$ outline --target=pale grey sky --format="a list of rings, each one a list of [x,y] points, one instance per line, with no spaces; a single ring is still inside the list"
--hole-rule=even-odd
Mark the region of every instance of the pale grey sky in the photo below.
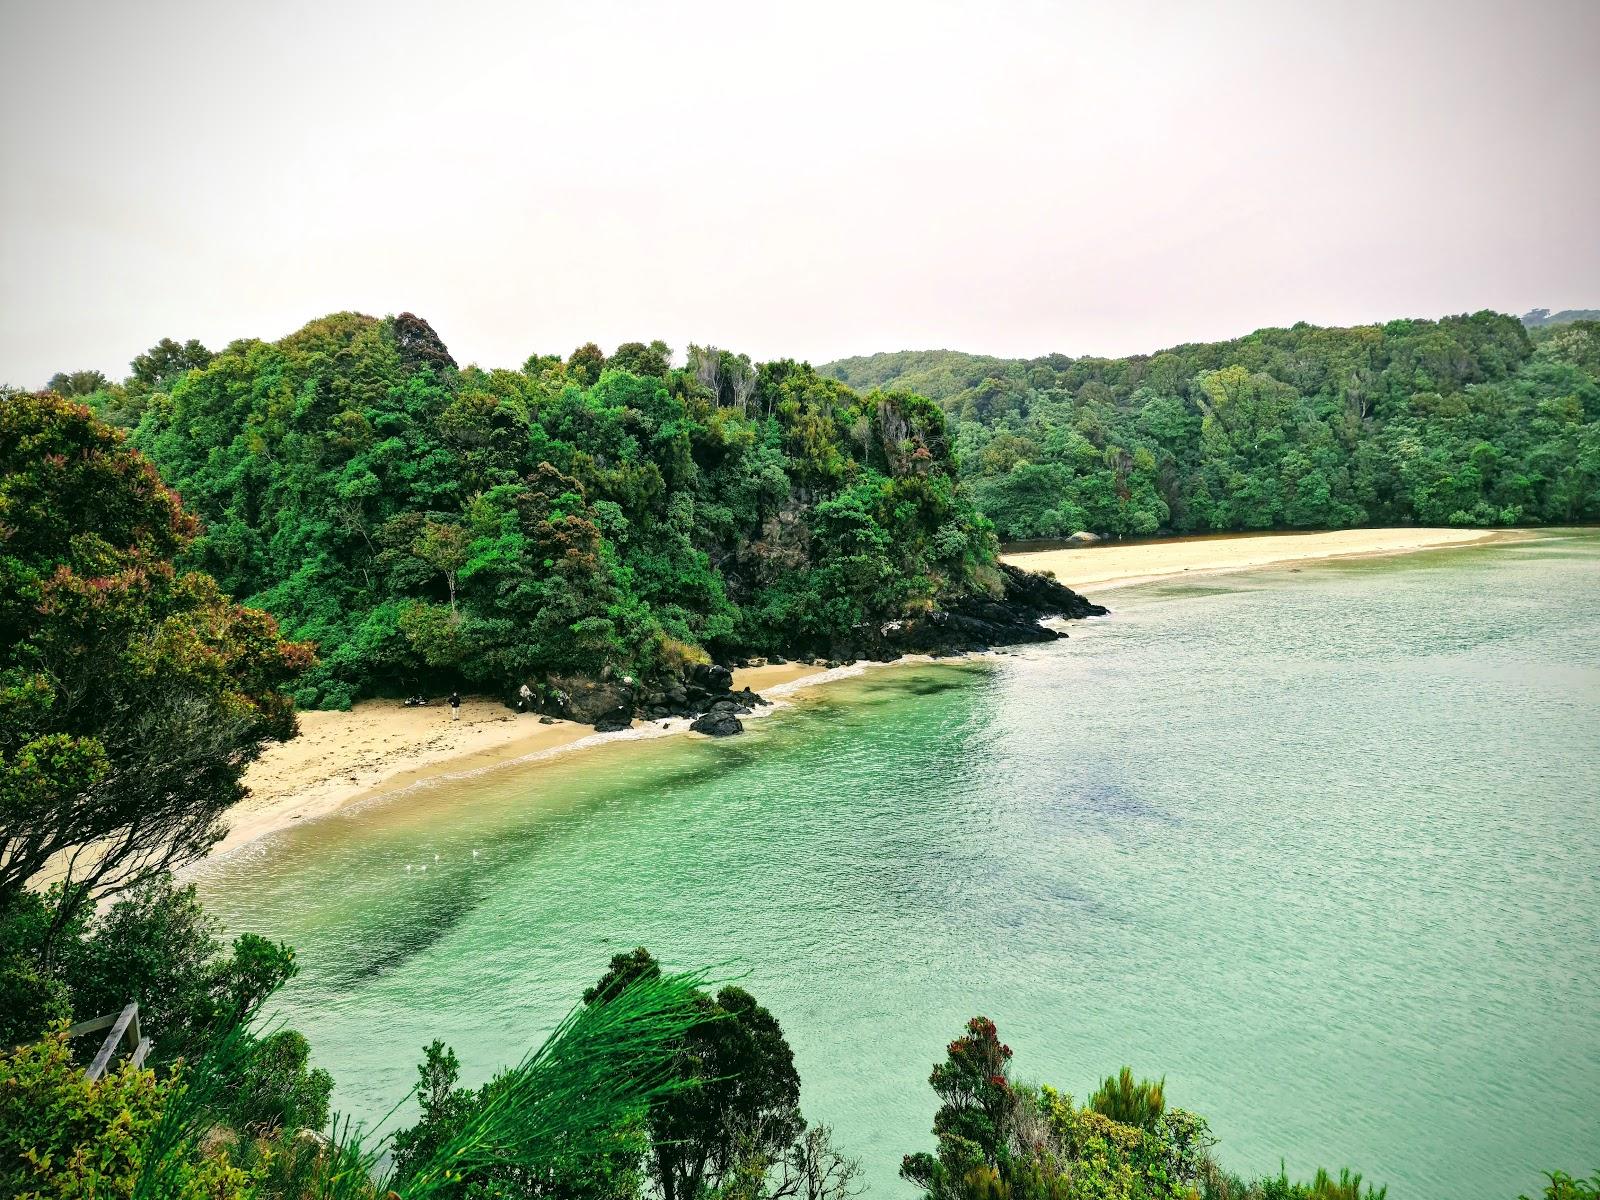
[[[1112,3],[981,2],[483,3],[1,0],[0,381],[36,386],[55,370],[95,367],[121,378],[131,357],[165,335],[220,345],[237,336],[277,337],[330,310],[414,311],[430,319],[460,360],[515,367],[529,353],[656,337],[817,361],[876,350],[947,347],[999,354],[1128,353],[1306,319],[1323,325],[1474,310],[1600,305],[1600,2]]]

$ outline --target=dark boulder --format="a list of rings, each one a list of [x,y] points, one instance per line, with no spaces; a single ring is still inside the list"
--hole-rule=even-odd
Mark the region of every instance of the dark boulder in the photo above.
[[[711,711],[697,718],[690,726],[691,730],[710,736],[719,737],[742,733],[744,728],[743,724],[733,711]]]
[[[718,664],[703,664],[693,667],[689,676],[689,683],[711,693],[728,692],[732,686],[732,672],[725,666]]]
[[[601,715],[593,724],[595,731],[604,733],[620,731],[632,727],[633,714],[631,706],[623,706]]]
[[[560,714],[580,723],[593,724],[620,709],[625,710],[631,716],[634,705],[632,688],[617,683],[598,681],[577,676],[551,677],[550,682]]]

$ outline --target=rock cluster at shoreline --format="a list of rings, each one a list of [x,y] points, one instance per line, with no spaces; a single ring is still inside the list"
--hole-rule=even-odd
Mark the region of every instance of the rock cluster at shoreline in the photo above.
[[[731,669],[714,663],[692,666],[678,682],[651,690],[640,688],[631,678],[594,680],[575,676],[554,677],[537,691],[536,707],[563,718],[592,726],[598,732],[612,732],[630,728],[635,719],[662,720],[676,718],[693,720],[696,731],[720,736],[743,731],[739,717],[768,702],[749,688],[734,691]]]
[[[859,627],[847,641],[843,639],[828,648],[825,657],[833,665],[861,660],[889,661],[907,654],[927,654],[938,657],[981,653],[998,646],[1048,642],[1069,636],[1062,630],[1040,624],[1043,619],[1055,617],[1072,620],[1104,615],[1109,611],[1048,576],[999,563],[1003,590],[999,597],[970,597],[921,617],[903,619],[871,627]]]
[[[998,597],[971,597],[923,616],[856,628],[849,636],[823,646],[812,646],[794,659],[821,667],[838,667],[864,660],[886,662],[911,654],[951,657],[984,652],[998,646],[1046,642],[1066,637],[1066,632],[1040,623],[1047,618],[1080,619],[1108,612],[1049,576],[1000,563],[1002,591]],[[692,731],[722,737],[743,731],[740,717],[769,702],[747,687],[734,692],[731,667],[713,663],[691,666],[680,681],[644,690],[631,679],[593,680],[575,676],[555,677],[540,687],[536,707],[607,733],[629,728],[635,719],[690,719]],[[739,666],[788,663],[790,659],[775,655],[769,659],[741,660]]]

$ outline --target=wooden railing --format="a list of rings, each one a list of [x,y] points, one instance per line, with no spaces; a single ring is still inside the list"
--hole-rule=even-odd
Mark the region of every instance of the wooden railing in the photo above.
[[[129,1059],[135,1067],[142,1066],[153,1044],[150,1038],[141,1036],[137,1002],[131,1002],[119,1013],[111,1013],[73,1025],[66,1031],[69,1038],[83,1036],[109,1028],[109,1032],[86,1072],[88,1080],[98,1080],[108,1068],[119,1047],[125,1044],[132,1047]]]

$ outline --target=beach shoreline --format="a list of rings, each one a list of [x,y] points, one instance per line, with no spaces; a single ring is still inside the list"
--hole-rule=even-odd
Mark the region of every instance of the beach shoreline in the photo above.
[[[1053,549],[1002,553],[1002,560],[1027,570],[1053,574],[1063,585],[1082,592],[1101,592],[1177,579],[1344,560],[1393,556],[1428,550],[1464,548],[1524,539],[1534,534],[1522,529],[1490,530],[1424,527],[1398,527],[1310,532],[1209,536],[1134,543],[1108,542]]]
[[[515,713],[496,700],[465,698],[458,723],[443,703],[409,709],[394,700],[365,700],[347,712],[315,711],[300,713],[301,736],[268,747],[244,775],[249,795],[229,812],[229,829],[207,860],[229,855],[287,828],[425,784],[591,749],[613,741],[687,734],[689,720],[640,721],[630,730],[603,734],[569,720],[542,725],[536,715]],[[1003,555],[1004,560],[1029,570],[1047,570],[1074,590],[1101,592],[1166,580],[1435,549],[1474,546],[1529,536],[1526,532],[1443,529],[1375,529],[1129,544],[1114,543]],[[877,667],[932,661],[921,655],[891,663],[859,663],[843,669],[796,663],[737,669],[733,689],[750,688],[776,703],[756,710],[759,716],[780,710],[809,689]]]
[[[205,861],[229,855],[289,827],[432,782],[457,779],[517,764],[525,764],[616,742],[689,733],[690,719],[638,720],[630,730],[600,734],[588,725],[558,719],[546,725],[536,713],[517,713],[496,700],[464,696],[459,721],[452,720],[450,708],[440,700],[417,708],[389,699],[362,700],[347,711],[309,711],[298,714],[301,734],[287,742],[270,744],[244,776],[250,795],[229,811],[227,832]],[[781,709],[799,691],[886,664],[862,663],[837,668],[797,663],[735,669],[733,690],[749,687],[772,702],[743,718],[746,722]]]

